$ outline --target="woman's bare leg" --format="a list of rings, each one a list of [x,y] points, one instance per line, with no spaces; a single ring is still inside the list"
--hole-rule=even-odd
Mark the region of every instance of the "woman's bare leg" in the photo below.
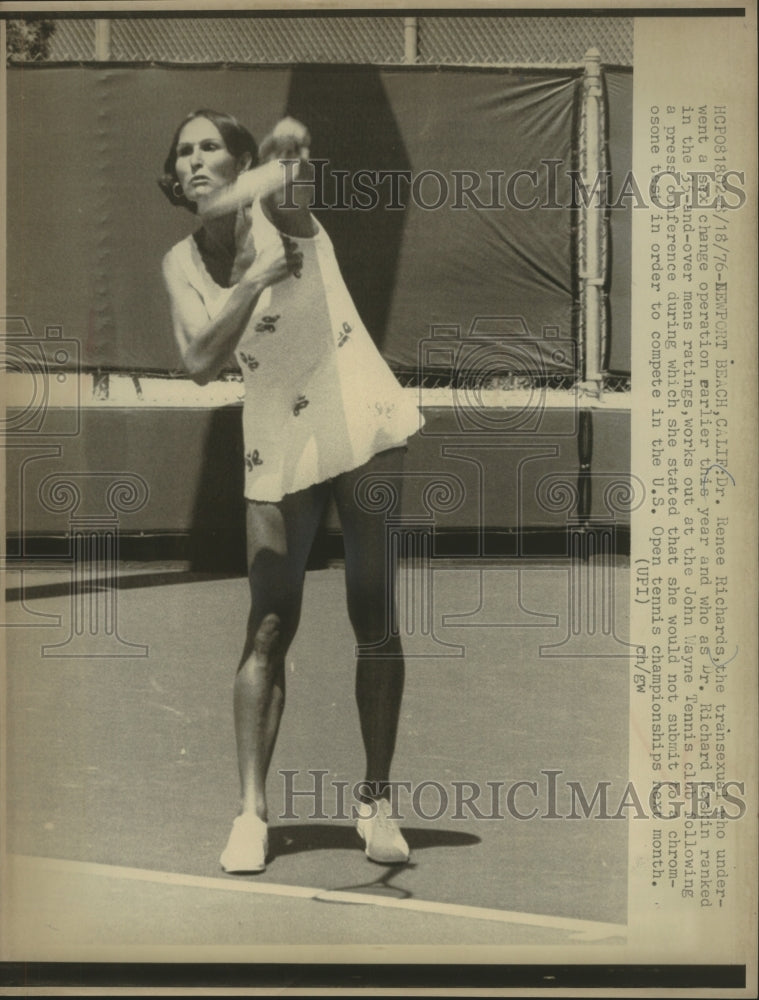
[[[290,494],[277,504],[247,502],[248,557],[251,605],[245,646],[234,684],[234,716],[243,813],[252,812],[266,822],[267,816],[265,783],[285,702],[285,656],[297,628],[300,614],[306,563],[324,507],[328,489],[323,485]]]
[[[332,482],[343,531],[348,608],[357,643],[356,697],[366,758],[365,778],[367,786],[365,801],[387,796],[390,770],[394,752],[405,677],[403,654],[399,635],[392,629],[395,601],[395,576],[388,554],[385,512],[371,512],[355,496],[355,487],[364,475],[387,475],[395,488],[399,488],[404,449],[394,449],[379,455],[357,470],[342,475]]]

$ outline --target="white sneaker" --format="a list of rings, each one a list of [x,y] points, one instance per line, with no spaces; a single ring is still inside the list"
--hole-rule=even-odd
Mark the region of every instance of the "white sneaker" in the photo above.
[[[359,818],[357,824],[357,831],[366,844],[365,853],[370,860],[385,864],[398,864],[408,862],[410,854],[409,847],[400,830],[398,823],[391,815],[392,810],[389,802],[385,799],[378,799],[371,803],[358,803]]]
[[[227,873],[257,872],[265,870],[268,847],[268,835],[266,823],[253,813],[247,812],[238,816],[234,821],[227,845],[220,857],[221,866]]]

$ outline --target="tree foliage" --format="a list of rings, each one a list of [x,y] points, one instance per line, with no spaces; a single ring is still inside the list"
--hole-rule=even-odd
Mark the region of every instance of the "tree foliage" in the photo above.
[[[8,20],[7,25],[7,62],[36,62],[43,61],[49,58],[50,40],[55,31],[56,21],[48,19],[26,19],[22,20]]]

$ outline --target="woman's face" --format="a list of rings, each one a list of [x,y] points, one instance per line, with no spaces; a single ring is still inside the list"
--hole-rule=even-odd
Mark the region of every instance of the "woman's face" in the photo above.
[[[175,172],[186,198],[194,203],[201,203],[203,199],[234,181],[237,177],[242,165],[229,151],[220,132],[212,122],[204,118],[196,118],[187,123],[177,139]]]

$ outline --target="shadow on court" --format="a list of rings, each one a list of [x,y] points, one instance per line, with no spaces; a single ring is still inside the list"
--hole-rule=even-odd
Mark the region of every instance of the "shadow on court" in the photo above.
[[[358,845],[353,826],[328,826],[316,823],[308,824],[299,824],[293,823],[286,826],[274,827],[270,832],[269,847],[272,858],[312,851],[341,849],[346,850],[355,850]],[[478,842],[479,838],[469,833],[461,833],[454,831],[421,829],[405,826],[404,835],[412,851],[434,847],[468,846]]]
[[[237,809],[237,774],[231,706],[232,681],[243,638],[248,596],[246,580],[192,577],[189,583],[118,589],[117,635],[147,648],[147,656],[65,656],[72,611],[63,573],[26,573],[7,615],[8,673],[7,697],[8,849],[12,854],[113,867],[113,876],[91,877],[77,868],[56,873],[65,907],[75,906],[75,884],[88,885],[103,911],[125,893],[120,920],[128,925],[157,887],[122,881],[118,870],[173,874],[176,898],[218,890],[226,903],[205,911],[203,934],[216,941],[245,892],[258,893],[249,940],[320,942],[340,933],[344,942],[474,940],[474,931],[456,935],[441,915],[438,938],[424,916],[359,906],[360,920],[347,919],[337,904],[299,915],[301,886],[322,894],[349,893],[392,900],[542,915],[543,920],[626,922],[627,820],[567,819],[566,780],[581,782],[588,798],[599,781],[623,790],[628,772],[628,664],[621,638],[627,631],[627,565],[614,569],[614,634],[600,648],[597,636],[569,636],[569,567],[556,563],[494,564],[486,571],[456,563],[435,569],[432,633],[407,637],[406,688],[392,778],[414,790],[399,794],[400,821],[412,850],[411,863],[387,870],[368,861],[350,815],[353,787],[363,776],[363,754],[353,694],[353,642],[347,619],[342,571],[334,568],[308,573],[301,627],[286,663],[288,701],[269,777],[271,863],[260,876],[224,876],[217,861]],[[510,924],[485,933],[479,920],[481,941],[549,940],[550,926],[524,939]],[[169,932],[186,943],[198,939],[199,927]],[[508,809],[505,794],[519,781],[522,785]],[[550,812],[548,782],[557,794]],[[238,927],[230,940],[245,938]]]

